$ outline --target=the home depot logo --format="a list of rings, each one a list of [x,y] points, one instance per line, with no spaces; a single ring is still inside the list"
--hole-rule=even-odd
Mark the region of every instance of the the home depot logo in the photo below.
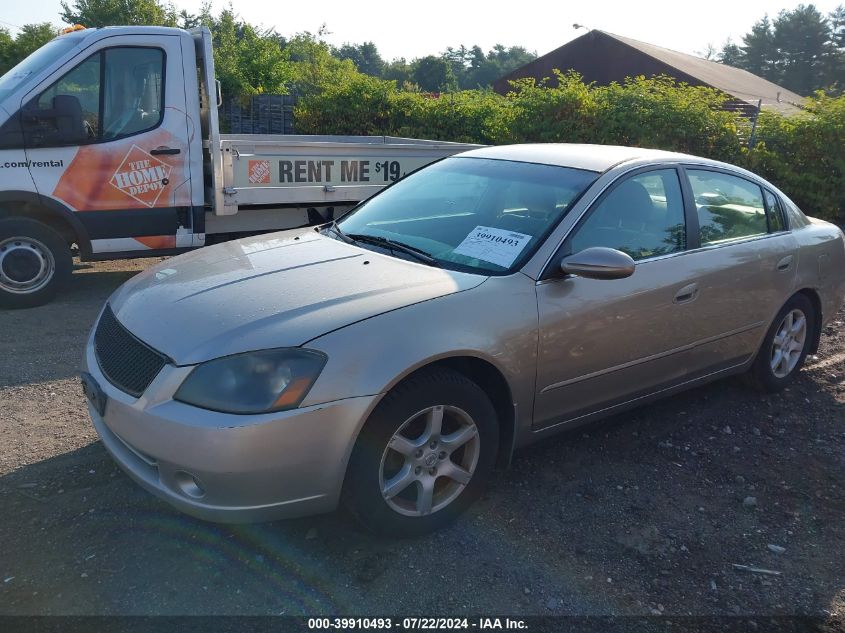
[[[267,160],[249,160],[248,165],[248,179],[250,184],[269,184],[270,180],[270,162]]]
[[[154,206],[164,189],[169,183],[169,177],[172,169],[170,165],[162,162],[137,146],[133,145],[112,177],[110,182],[115,187],[148,207]]]

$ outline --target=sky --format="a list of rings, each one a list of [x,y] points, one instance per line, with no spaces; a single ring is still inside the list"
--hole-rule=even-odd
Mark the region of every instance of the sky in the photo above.
[[[719,49],[730,36],[736,43],[764,13],[773,16],[783,9],[792,9],[799,4],[799,0],[709,0],[702,4],[676,0],[602,1],[582,2],[522,0],[518,2],[458,0],[425,0],[421,2],[351,2],[347,0],[324,0],[305,2],[269,2],[265,0],[239,0],[233,2],[236,13],[247,22],[276,30],[284,36],[305,30],[315,32],[325,23],[330,34],[325,38],[333,45],[374,41],[385,60],[403,57],[409,59],[442,52],[448,47],[480,45],[485,51],[498,43],[508,46],[519,45],[543,55],[584,33],[584,29],[574,29],[573,24],[606,31],[690,54],[703,54],[710,43]],[[59,25],[60,0],[29,0],[25,2],[4,0],[0,9],[0,25],[15,33],[22,24],[49,21]],[[177,8],[197,12],[202,0],[177,0]],[[823,1],[813,3],[826,15],[845,0]],[[212,7],[214,14],[229,4],[228,0],[213,0]]]

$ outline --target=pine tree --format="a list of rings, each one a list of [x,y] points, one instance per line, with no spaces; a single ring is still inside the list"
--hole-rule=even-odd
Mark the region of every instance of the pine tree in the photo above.
[[[717,61],[725,65],[742,68],[744,63],[743,50],[729,38],[725,43],[717,57]]]
[[[786,87],[802,95],[807,95],[831,83],[828,73],[835,50],[830,41],[830,28],[826,18],[811,4],[800,5],[791,11],[782,11],[773,24],[773,41],[777,51],[775,64],[780,82]]]
[[[775,63],[777,52],[774,42],[774,35],[771,23],[768,16],[764,16],[761,20],[754,24],[750,32],[743,36],[743,41],[741,61],[744,69],[776,82],[779,78]]]

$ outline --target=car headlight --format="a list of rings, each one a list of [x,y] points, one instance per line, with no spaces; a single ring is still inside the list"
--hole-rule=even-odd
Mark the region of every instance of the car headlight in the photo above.
[[[326,356],[320,352],[301,349],[275,349],[244,353],[208,361],[197,366],[188,376],[176,392],[174,399],[201,408],[234,414],[254,414],[272,412],[295,408],[300,404],[321,372],[327,360]]]

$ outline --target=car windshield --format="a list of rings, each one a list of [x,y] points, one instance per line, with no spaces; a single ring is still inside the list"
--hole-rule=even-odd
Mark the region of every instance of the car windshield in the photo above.
[[[361,205],[337,224],[343,233],[367,246],[389,249],[392,242],[398,244],[395,254],[405,257],[414,253],[400,252],[402,245],[431,256],[431,263],[447,268],[485,274],[504,274],[516,269],[529,257],[581,194],[598,177],[595,172],[556,166],[500,160],[464,157],[451,157],[427,167],[407,177]]]
[[[79,44],[81,39],[67,36],[54,39],[35,51],[0,77],[0,103],[13,92],[22,87],[32,79],[34,75],[52,64],[67,52]]]

